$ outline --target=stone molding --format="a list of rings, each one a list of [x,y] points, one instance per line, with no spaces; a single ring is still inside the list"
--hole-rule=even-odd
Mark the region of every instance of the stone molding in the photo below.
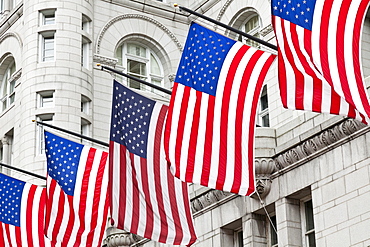
[[[143,239],[143,238],[131,233],[118,229],[114,227],[108,227],[107,230],[107,236],[105,240],[106,244],[107,242],[107,247],[118,247],[127,246],[127,247]]]
[[[98,63],[109,66],[115,67],[117,65],[118,61],[118,59],[108,57],[100,55],[101,54],[94,54],[93,58],[93,62]]]
[[[226,11],[226,10],[230,5],[233,1],[234,0],[227,0],[227,1],[222,7],[216,19],[218,21],[220,21],[222,17]],[[217,25],[215,25],[215,30],[217,27]]]
[[[119,21],[127,19],[139,19],[152,23],[164,31],[172,40],[176,45],[178,48],[181,53],[183,49],[183,48],[181,43],[180,43],[176,37],[166,26],[154,19],[147,16],[142,15],[138,14],[125,14],[116,17],[112,19],[104,26],[99,35],[97,41],[97,52],[99,55],[100,51],[100,46],[104,35],[109,28],[114,24]]]
[[[342,122],[314,136],[283,152],[276,155],[273,159],[278,170],[281,170],[320,151],[332,144],[333,144],[346,137],[347,137],[361,129],[363,129],[366,125],[356,120],[352,119],[347,119]]]
[[[10,37],[14,37],[19,43],[21,48],[22,46],[23,48],[23,43],[20,36],[17,33],[9,32],[7,33],[6,33],[0,37],[0,44],[6,39]]]
[[[273,32],[273,28],[271,24],[267,25],[266,27],[262,28],[260,32],[263,37],[264,37],[270,33]]]

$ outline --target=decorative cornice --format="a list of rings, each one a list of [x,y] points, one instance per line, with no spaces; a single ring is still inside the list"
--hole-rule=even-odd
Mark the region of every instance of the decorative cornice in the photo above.
[[[329,146],[347,137],[361,129],[363,129],[366,125],[356,120],[352,119],[346,119],[346,120],[336,125],[331,128],[327,129],[313,137],[304,141],[297,145],[284,152],[280,153],[273,158],[276,166],[278,170],[281,170],[320,151]]]
[[[118,59],[108,57],[100,55],[101,54],[94,54],[93,58],[93,62],[98,63],[109,66],[115,67],[117,65],[118,61]]]
[[[19,70],[14,73],[13,74],[11,78],[10,77],[9,81],[15,81],[19,79],[21,77],[22,73],[22,68],[19,69]]]
[[[153,23],[155,25],[164,31],[173,41],[181,52],[182,52],[183,48],[181,43],[180,43],[176,37],[166,26],[154,19],[147,16],[142,15],[138,14],[123,14],[125,15],[118,16],[110,20],[103,28],[100,33],[98,37],[97,44],[97,52],[99,55],[100,51],[100,46],[104,35],[109,28],[115,23],[122,20],[129,19],[139,19]]]
[[[238,195],[231,193],[218,190],[214,190],[212,189],[203,194],[198,197],[192,199],[191,201],[191,205],[192,213],[195,214],[194,217],[196,217],[195,213],[199,213],[207,208],[212,209],[211,205],[216,204],[214,205],[219,205],[220,203],[224,203],[238,196]]]
[[[118,229],[114,227],[108,227],[107,230],[107,236],[105,240],[106,244],[107,242],[107,247],[114,247],[129,246],[143,239],[143,238],[131,233]]]
[[[227,1],[222,7],[216,19],[218,21],[220,21],[222,17],[226,11],[226,10],[233,1],[234,0],[227,0]],[[215,25],[215,30],[217,26],[218,25]]]

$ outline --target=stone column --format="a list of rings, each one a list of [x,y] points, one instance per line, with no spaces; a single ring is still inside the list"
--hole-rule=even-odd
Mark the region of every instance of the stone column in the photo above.
[[[283,198],[276,202],[276,219],[277,223],[278,243],[279,247],[287,247],[302,246],[302,232],[301,225],[300,208],[300,204],[299,200],[291,199],[287,198]]]
[[[267,245],[266,232],[266,222],[265,217],[264,215],[254,214],[248,214],[248,215],[242,217],[243,233],[243,242],[245,247],[264,247]]]

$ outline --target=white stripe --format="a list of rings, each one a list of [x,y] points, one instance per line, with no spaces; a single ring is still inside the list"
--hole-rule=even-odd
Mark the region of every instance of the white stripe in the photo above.
[[[323,12],[323,8],[325,0],[317,0],[315,5],[313,19],[312,29],[311,33],[312,37],[311,41],[312,51],[312,58],[313,60],[315,65],[322,74],[322,68],[321,61],[320,52],[314,52],[316,51],[320,51],[320,39],[317,37],[320,37],[321,27],[321,16]],[[325,99],[324,97],[323,100]]]
[[[222,102],[225,84],[229,69],[232,62],[235,56],[243,44],[237,41],[230,49],[225,59],[221,69],[219,78],[217,86],[214,112],[213,133],[212,151],[211,158],[211,162],[209,180],[208,187],[215,188],[219,171],[218,172],[219,166],[219,158],[220,140],[221,116]]]
[[[130,231],[131,225],[131,223],[133,219],[132,211],[133,207],[132,201],[133,195],[133,186],[132,171],[132,167],[133,165],[128,151],[126,148],[126,152],[122,155],[126,155],[126,164],[127,162],[126,169],[126,196],[127,200],[125,201],[126,209],[124,221],[124,227],[126,231]],[[118,160],[117,159],[118,164],[116,165],[120,165]]]
[[[160,159],[160,175],[161,173],[160,185],[162,190],[163,202],[164,212],[166,212],[165,217],[166,215],[166,220],[168,224],[168,229],[167,227],[168,232],[167,243],[170,238],[170,237],[174,235],[173,230],[175,226],[173,217],[172,216],[172,211],[170,202],[170,198],[168,190],[174,188],[170,188],[168,183],[169,179],[167,176],[168,176],[168,168],[166,163],[164,159]]]
[[[57,235],[56,240],[61,243],[63,241],[61,241],[64,237],[66,232],[71,213],[70,210],[68,201],[67,196],[62,190],[58,183],[55,188],[55,192],[58,196],[58,200],[54,202],[53,200],[53,203],[52,208],[53,208],[52,212],[57,216],[57,212],[55,209],[60,208],[59,203],[59,195],[62,194],[65,199],[65,201],[63,205],[64,209],[61,226]],[[71,246],[69,241],[69,243],[65,245],[63,244],[65,246]],[[74,240],[69,240],[72,241]]]
[[[167,155],[169,155],[168,159],[170,160],[171,166],[171,172],[176,175],[175,154],[176,146],[176,142],[178,130],[178,121],[180,117],[180,111],[175,109],[181,109],[181,107],[182,97],[174,97],[174,102],[173,107],[174,111],[172,113],[172,117],[171,124],[170,129],[171,127],[171,132],[169,136],[169,151],[168,149],[169,154]],[[181,84],[178,84],[176,95],[182,96],[184,93],[185,86]]]
[[[146,223],[146,216],[147,218],[146,209],[146,205],[145,198],[144,194],[140,194],[144,192],[143,185],[143,177],[141,167],[140,157],[136,155],[134,155],[134,163],[136,171],[136,177],[138,185],[139,197],[139,212],[138,229],[138,235],[144,236]]]
[[[110,181],[112,188],[111,194],[113,198],[110,198],[111,202],[112,200],[111,211],[112,218],[114,222],[114,226],[116,226],[117,228],[119,216],[119,210],[120,190],[120,183],[121,185],[120,176],[121,173],[119,161],[121,159],[120,154],[120,144],[116,143],[117,142],[112,142],[113,144],[113,152],[108,155],[113,155],[112,160],[113,160],[112,171],[111,171],[113,175],[113,181]]]
[[[195,151],[194,171],[193,178],[193,182],[196,183],[200,184],[201,182],[202,170],[204,161],[204,154],[206,138],[207,121],[207,117],[203,117],[202,115],[206,115],[208,110],[208,103],[210,95],[204,93],[202,94],[200,110],[199,124],[197,141],[197,145]]]
[[[155,183],[155,176],[157,176],[160,174],[155,174],[154,169],[154,155],[159,155],[154,153],[154,145],[158,145],[158,143],[154,143],[155,138],[156,128],[162,104],[156,103],[154,106],[149,126],[150,126],[148,134],[148,139],[153,141],[148,141],[147,152],[147,161],[148,167],[147,165],[148,184],[150,195],[150,200],[152,205],[153,217],[153,225],[152,240],[158,240],[160,235],[160,222],[158,205],[157,200],[157,196],[155,188],[156,188]],[[163,141],[163,130],[162,130],[161,155],[161,160],[165,159],[164,153],[162,155],[162,151],[164,152]]]
[[[9,242],[10,242],[12,246],[17,246],[16,237],[15,232],[16,232],[15,228],[17,228],[13,225],[9,225],[9,229],[10,237]]]
[[[94,158],[89,177],[89,182],[87,190],[86,204],[85,216],[84,214],[85,221],[84,230],[81,236],[81,240],[80,245],[82,246],[86,246],[87,244],[87,237],[88,233],[92,230],[92,232],[97,233],[95,229],[91,229],[91,220],[93,216],[93,209],[95,192],[97,179],[97,175],[100,164],[100,163],[102,156],[102,150],[96,150],[94,157]],[[85,167],[86,165],[86,160],[85,162]]]
[[[7,224],[1,222],[0,226],[2,229],[4,239],[5,247],[9,247],[10,245],[10,241],[7,236],[6,231],[5,225]]]
[[[341,82],[338,71],[338,58],[337,54],[338,54],[336,43],[337,37],[337,32],[339,13],[341,5],[340,4],[336,4],[334,3],[331,10],[330,15],[328,31],[328,41],[327,45],[328,53],[328,60],[330,75],[333,84],[334,90],[337,94],[343,98],[345,98],[342,87]],[[351,51],[353,50],[351,49],[347,49]]]
[[[33,217],[32,218],[32,226],[33,246],[38,247],[36,246],[40,246],[40,241],[43,241],[39,238],[41,238],[44,236],[39,236],[39,229],[42,228],[39,224],[38,219],[38,217],[40,209],[40,202],[43,189],[40,187],[36,187],[35,193],[33,198],[32,213]],[[28,228],[24,228],[22,229],[26,229]]]
[[[257,82],[261,75],[262,70],[265,69],[266,61],[270,58],[270,54],[266,53],[263,53],[257,62],[251,74],[244,104],[245,105],[243,114],[242,135],[242,170],[241,183],[239,191],[239,195],[246,195],[248,191],[249,187],[249,173],[252,172],[254,175],[254,169],[251,171],[249,169],[249,165],[252,165],[253,168],[255,164],[249,164],[249,157],[252,155],[254,163],[254,138],[251,139],[252,145],[252,149],[249,148],[249,144],[250,132],[249,133],[250,126],[255,129],[256,119],[256,111],[252,112],[253,103],[258,103],[253,101],[256,93],[260,97],[261,91],[262,90],[256,91]],[[251,116],[255,116],[254,122],[251,122]],[[258,96],[256,100],[260,100]],[[254,180],[251,182],[255,182]]]
[[[187,223],[186,212],[184,207],[184,203],[190,202],[190,198],[187,202],[184,202],[183,195],[184,197],[184,192],[182,188],[182,182],[174,177],[174,189],[177,196],[175,197],[178,210],[179,211],[175,212],[179,216],[180,220],[181,221],[177,223],[181,225],[181,228],[183,232],[183,238],[181,242],[181,243],[186,244],[188,244],[190,239],[189,227]],[[174,236],[175,234],[177,232],[174,232]],[[169,178],[172,179],[173,179],[173,178]]]
[[[186,117],[184,118],[188,120],[185,122],[183,133],[182,144],[180,160],[180,178],[182,181],[186,181],[185,178],[186,173],[187,169],[188,159],[190,140],[191,133],[193,122],[192,124],[193,117],[194,119],[194,112],[196,101],[196,92],[197,91],[192,88],[190,88],[190,92],[189,96],[188,105],[186,112]],[[176,109],[180,109],[182,108],[178,108]]]
[[[345,60],[345,66],[348,77],[349,86],[352,97],[357,110],[367,116],[365,109],[360,96],[359,89],[356,82],[356,77],[354,72],[355,70],[353,62],[354,61],[353,54],[354,49],[344,49]],[[349,47],[353,48],[353,28],[355,24],[355,18],[356,20],[358,10],[362,0],[352,0],[349,10],[349,13],[346,20],[345,32],[344,43],[344,47]],[[360,80],[363,82],[360,86],[365,91],[366,101],[367,107],[369,104],[369,99],[364,81],[365,80]],[[361,64],[361,58],[360,60],[360,66]],[[360,74],[362,75],[362,70]],[[361,45],[361,39],[360,42]]]
[[[296,87],[295,80],[290,80],[290,78],[294,78],[296,77],[293,69],[291,65],[288,61],[286,54],[286,51],[284,41],[284,37],[280,23],[281,23],[281,19],[282,18],[274,16],[276,24],[275,28],[276,36],[284,63],[285,69],[286,84],[287,92],[286,91],[287,99],[287,108],[291,109],[295,109],[296,108],[295,103],[295,97]],[[279,71],[279,73],[284,73],[284,71]],[[283,23],[285,23],[285,20],[283,20]],[[290,30],[286,30],[286,32],[288,31]]]
[[[108,165],[109,155],[107,157],[107,162],[105,163],[105,167],[102,180],[101,189],[99,200],[99,204],[98,211],[98,216],[96,228],[98,234],[94,234],[93,243],[97,243],[100,240],[101,230],[100,230],[102,226],[106,225],[108,219],[104,218],[104,213],[106,205],[106,201],[108,190],[108,175],[109,169]],[[108,202],[108,206],[109,204],[109,200]],[[104,227],[103,230],[104,232]]]
[[[22,193],[21,202],[20,224],[21,236],[22,244],[26,246],[28,245],[27,240],[27,221],[33,219],[28,219],[27,216],[27,208],[28,204],[27,201],[28,201],[31,184],[27,183],[25,183],[24,188]],[[34,225],[32,221],[32,233],[33,236],[37,236],[38,234],[35,235],[34,232],[35,228],[37,229],[37,227],[33,227],[38,225],[38,221],[36,225]],[[11,231],[11,236],[13,239],[13,235],[16,232]],[[37,244],[33,246],[37,246],[40,244]],[[38,214],[39,213],[35,214],[38,215]],[[14,236],[15,239],[15,234]]]
[[[226,173],[224,185],[223,190],[227,191],[231,191],[234,180],[235,166],[235,124],[236,116],[237,112],[236,111],[238,103],[240,89],[243,77],[245,70],[249,63],[252,56],[256,50],[251,48],[246,51],[237,68],[232,85],[231,93],[230,98],[230,103],[228,111],[228,115],[227,152]],[[245,82],[249,84],[255,83],[254,81]],[[246,107],[250,109],[250,105],[243,105]]]
[[[77,170],[75,186],[73,197],[73,209],[75,216],[72,233],[70,238],[68,242],[68,245],[72,244],[71,242],[75,241],[77,237],[78,229],[81,227],[82,223],[80,219],[79,212],[80,207],[81,203],[81,192],[83,179],[89,152],[90,148],[91,147],[83,146],[82,150],[81,151],[79,162]],[[86,204],[86,210],[89,206],[91,209],[91,204]],[[68,205],[68,203],[66,200],[66,205]],[[66,198],[67,200],[67,195]]]

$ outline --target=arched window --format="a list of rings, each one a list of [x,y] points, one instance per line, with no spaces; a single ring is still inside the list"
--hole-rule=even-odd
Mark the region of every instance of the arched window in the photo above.
[[[258,38],[260,38],[260,34],[261,24],[260,18],[258,14],[253,14],[249,16],[243,24],[240,29],[244,32]],[[258,48],[260,48],[260,44],[254,41],[243,36],[240,36],[239,40],[248,45],[251,46]]]
[[[15,59],[11,59],[9,63],[9,59],[6,59],[2,66],[0,67],[5,67],[6,68],[1,81],[0,93],[2,105],[2,111],[6,110],[14,101],[15,97],[15,90],[16,80],[13,76],[13,75],[16,70],[16,66],[14,60]]]
[[[127,42],[119,46],[116,51],[116,57],[118,60],[118,64],[122,66],[127,74],[137,77],[141,79],[149,82],[163,87],[163,68],[160,61],[156,55],[152,50],[147,47],[140,44]],[[153,91],[153,89],[145,86],[134,80],[128,79],[127,81],[127,85],[132,88],[144,90],[144,89]]]

